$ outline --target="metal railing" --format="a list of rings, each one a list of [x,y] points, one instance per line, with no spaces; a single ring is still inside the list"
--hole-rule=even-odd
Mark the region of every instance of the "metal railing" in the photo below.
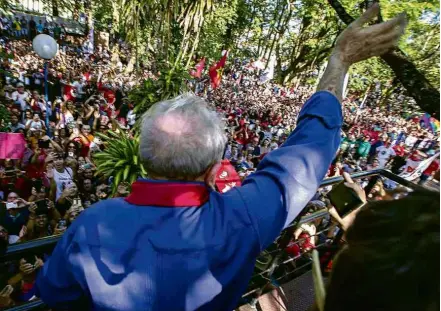
[[[304,209],[297,219],[286,229],[282,233],[278,239],[276,253],[267,269],[258,274],[263,277],[269,282],[244,294],[243,297],[255,296],[257,297],[266,292],[274,281],[273,276],[277,268],[290,262],[299,259],[304,255],[287,259],[283,259],[284,250],[290,241],[294,231],[302,225],[327,216],[329,214],[326,209],[320,210],[305,216],[306,209]],[[23,258],[22,256],[31,252],[51,252],[61,236],[57,235],[38,239],[9,246],[6,252],[0,256],[0,262]],[[428,189],[414,183],[394,174],[387,170],[381,169],[378,169],[369,171],[359,172],[350,175],[354,180],[379,176],[387,178],[401,185],[409,188],[413,190],[423,190],[428,191]],[[45,304],[40,300],[36,300],[22,305],[6,309],[8,311],[23,311],[36,310]],[[343,181],[343,176],[339,176],[324,179],[319,188],[333,185]],[[306,263],[306,264],[289,273],[293,273],[302,268],[306,267],[312,263]],[[317,245],[316,248],[322,247],[324,245]]]

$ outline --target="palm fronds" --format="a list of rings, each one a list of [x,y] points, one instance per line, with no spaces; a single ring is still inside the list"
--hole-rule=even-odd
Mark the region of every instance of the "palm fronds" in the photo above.
[[[109,130],[106,134],[98,133],[94,134],[99,137],[103,142],[105,147],[103,151],[94,154],[93,157],[95,163],[97,167],[96,175],[101,175],[107,178],[113,175],[112,192],[115,193],[119,183],[124,182],[131,184],[139,177],[147,178],[147,174],[139,158],[139,135],[135,135],[134,137],[129,137],[125,132],[121,131],[119,133]]]

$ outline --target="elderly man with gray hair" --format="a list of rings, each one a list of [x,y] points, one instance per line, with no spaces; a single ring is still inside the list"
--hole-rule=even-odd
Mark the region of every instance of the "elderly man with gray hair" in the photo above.
[[[251,277],[256,258],[302,210],[316,191],[337,151],[342,123],[341,101],[344,78],[350,64],[387,52],[397,43],[406,26],[406,17],[401,15],[387,22],[367,27],[362,26],[378,15],[379,5],[374,5],[344,31],[338,38],[317,92],[305,103],[299,115],[297,126],[282,147],[269,153],[258,166],[257,171],[246,179],[242,186],[221,195],[212,189],[226,141],[221,120],[207,106],[204,100],[193,96],[184,96],[155,104],[144,116],[141,129],[140,156],[151,179],[135,181],[130,196],[100,202],[84,211],[67,231],[44,266],[36,282],[37,293],[50,307],[77,310],[162,310],[231,310],[235,308]]]

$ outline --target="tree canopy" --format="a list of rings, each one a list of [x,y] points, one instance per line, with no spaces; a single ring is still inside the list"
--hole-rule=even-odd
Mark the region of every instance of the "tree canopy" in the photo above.
[[[275,78],[278,83],[286,85],[304,83],[315,84],[322,71],[337,36],[352,19],[358,17],[371,1],[367,0],[221,0],[103,0],[97,1],[45,0],[45,4],[56,13],[60,9],[86,13],[89,22],[95,29],[109,32],[112,39],[124,38],[135,51],[132,63],[137,65],[141,62],[149,64],[162,62],[174,67],[191,68],[202,57],[207,57],[207,65],[218,59],[223,49],[228,49],[231,56],[259,60],[267,64],[269,59],[275,58]],[[439,114],[427,103],[439,97],[440,78],[439,63],[440,39],[439,20],[440,10],[438,1],[390,1],[380,0],[382,18],[386,20],[405,10],[409,19],[409,24],[397,51],[353,66],[350,71],[349,82],[349,93],[359,94],[375,88],[383,94],[382,99],[397,92],[411,97],[425,110]],[[11,2],[2,2],[3,7],[8,6]]]

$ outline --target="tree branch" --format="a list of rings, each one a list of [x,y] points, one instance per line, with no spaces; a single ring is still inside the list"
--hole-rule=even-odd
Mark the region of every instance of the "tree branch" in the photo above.
[[[438,119],[440,118],[440,108],[439,104],[440,100],[440,94],[438,90],[432,86],[426,77],[420,72],[418,70],[413,62],[406,58],[405,53],[398,48],[395,50],[387,53],[381,56],[381,57],[392,70],[397,78],[406,89],[408,93],[416,102],[421,109],[433,115]],[[349,24],[355,19],[349,15],[338,0],[328,0],[328,3],[333,7],[342,22]],[[378,20],[382,20],[381,15]]]

